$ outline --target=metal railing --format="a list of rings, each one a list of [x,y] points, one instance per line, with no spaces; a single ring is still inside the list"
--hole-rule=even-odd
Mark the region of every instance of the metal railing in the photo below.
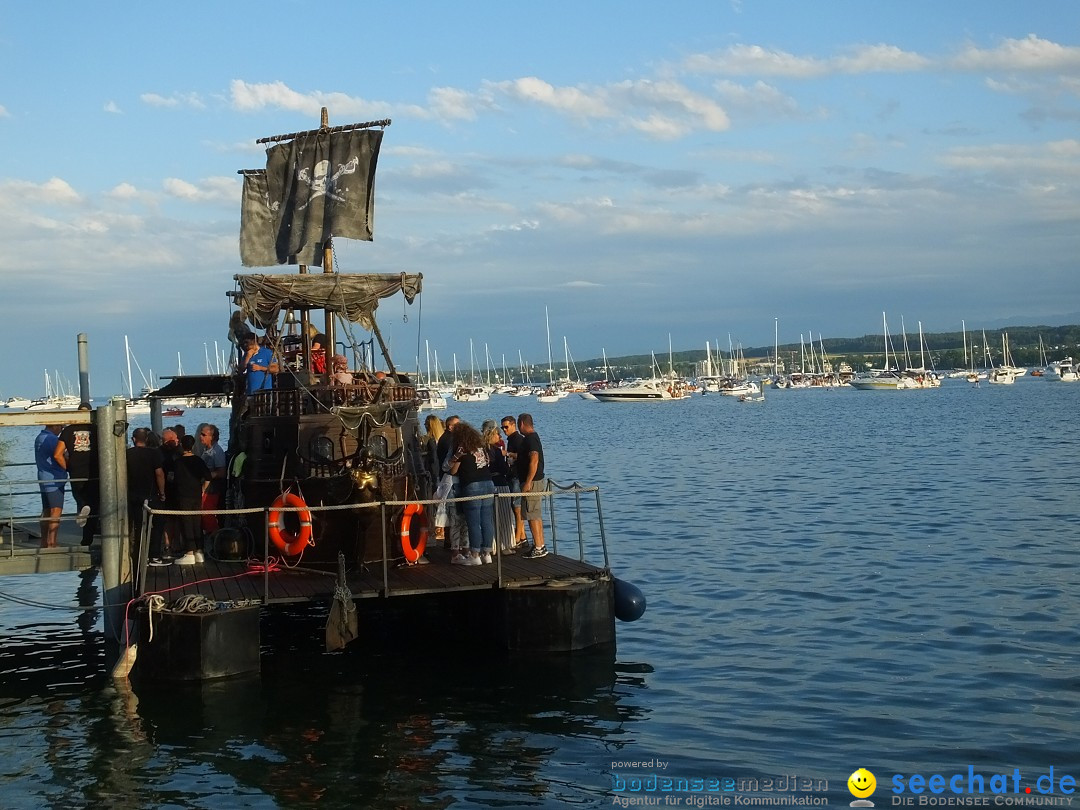
[[[145,502],[143,526],[136,569],[137,573],[136,593],[143,594],[149,555],[149,543],[154,520],[169,517],[210,513],[224,517],[261,514],[263,531],[261,564],[263,602],[269,602],[271,567],[267,564],[274,556],[270,538],[270,511],[295,513],[308,512],[313,514],[378,509],[380,513],[382,558],[379,562],[382,588],[379,595],[386,597],[394,595],[389,575],[391,567],[407,567],[398,561],[403,555],[391,552],[391,525],[400,525],[400,511],[410,504],[422,504],[429,523],[429,543],[433,541],[435,508],[444,503],[448,506],[479,500],[492,500],[495,520],[495,548],[493,552],[495,576],[490,587],[503,588],[506,584],[503,573],[502,552],[497,549],[501,526],[497,499],[535,497],[547,499],[551,549],[558,555],[558,530],[560,513],[556,512],[556,499],[565,496],[574,498],[573,522],[576,529],[579,561],[585,562],[586,546],[585,516],[581,496],[592,492],[595,499],[596,517],[605,570],[610,567],[609,555],[598,486],[583,486],[577,482],[565,486],[548,479],[545,490],[535,493],[500,493],[439,499],[411,499],[325,506],[279,507],[216,508],[212,510],[183,510],[155,508]],[[335,572],[297,567],[290,570],[336,576]],[[247,527],[241,527],[240,531],[251,533]],[[238,528],[225,525],[224,530]]]

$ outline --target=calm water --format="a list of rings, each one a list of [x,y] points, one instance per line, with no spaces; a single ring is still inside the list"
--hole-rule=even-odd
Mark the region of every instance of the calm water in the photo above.
[[[101,619],[0,600],[0,806],[257,808],[611,806],[613,779],[659,771],[613,764],[662,759],[670,777],[717,779],[793,775],[826,781],[833,806],[848,805],[847,776],[862,765],[878,775],[877,806],[888,806],[892,774],[1020,771],[1029,784],[1049,769],[1080,776],[1080,610],[1077,605],[1077,408],[1080,386],[1027,379],[1009,388],[948,381],[942,390],[882,393],[848,391],[771,391],[765,404],[740,404],[717,395],[658,405],[605,405],[574,399],[551,405],[504,397],[450,409],[474,423],[527,409],[535,414],[552,478],[601,485],[613,569],[646,592],[649,610],[640,622],[620,625],[617,655],[568,657],[543,661],[475,660],[456,655],[322,654],[311,622],[279,627],[265,641],[262,676],[185,688],[117,690],[105,676]],[[67,607],[95,598],[100,579],[72,574],[0,579],[3,594]]]

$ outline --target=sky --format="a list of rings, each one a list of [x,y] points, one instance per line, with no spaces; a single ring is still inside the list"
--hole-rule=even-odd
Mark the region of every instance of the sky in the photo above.
[[[233,275],[239,272],[240,170],[265,165],[258,138],[317,127],[324,105],[333,125],[390,117],[378,164],[373,242],[336,240],[338,270],[424,274],[424,293],[411,307],[399,297],[383,301],[378,316],[398,366],[410,371],[436,352],[440,368],[517,365],[519,357],[546,364],[548,326],[556,362],[568,348],[573,359],[701,348],[798,342],[800,334],[845,337],[882,333],[882,311],[894,333],[902,316],[909,331],[1068,323],[1080,321],[1080,4],[1072,0],[869,3],[724,0],[511,3],[321,2],[103,3],[0,4],[0,296],[7,349],[0,359],[0,397],[43,394],[45,373],[77,386],[77,334],[87,334],[92,397],[126,393],[128,337],[136,391],[149,378],[205,370],[225,348]]]

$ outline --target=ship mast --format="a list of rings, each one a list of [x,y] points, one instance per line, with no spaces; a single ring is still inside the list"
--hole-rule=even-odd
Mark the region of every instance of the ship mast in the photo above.
[[[304,137],[378,127],[384,128],[391,124],[391,120],[387,119],[330,127],[327,107],[322,107],[320,117],[320,129],[295,132],[256,139],[256,144],[265,144],[291,140]],[[335,351],[336,343],[334,312],[325,309],[324,333],[327,339],[326,351],[328,364]],[[378,342],[389,372],[396,375],[389,349],[376,322],[372,318],[372,331]],[[334,274],[332,237],[328,237],[323,244],[323,275]],[[310,339],[310,316],[308,310],[302,310],[301,317],[305,356],[310,357],[311,350]],[[301,264],[299,268],[299,274],[308,274],[309,266]]]

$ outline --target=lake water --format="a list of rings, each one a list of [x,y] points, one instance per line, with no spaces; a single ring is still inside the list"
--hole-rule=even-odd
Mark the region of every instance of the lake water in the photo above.
[[[848,805],[847,777],[860,766],[876,774],[878,808],[914,794],[893,795],[894,778],[983,774],[989,794],[991,776],[1019,774],[1021,798],[1053,766],[1057,798],[1062,774],[1080,778],[1080,610],[1077,598],[1077,386],[1027,378],[1008,388],[948,380],[940,391],[860,392],[849,389],[769,392],[765,404],[742,404],[714,394],[677,403],[606,405],[572,398],[551,406],[505,396],[450,408],[474,423],[527,409],[535,415],[551,478],[600,485],[613,570],[645,592],[649,610],[637,623],[619,625],[616,655],[480,660],[461,654],[320,653],[321,640],[303,618],[264,634],[263,672],[255,677],[166,689],[118,689],[106,678],[101,618],[0,599],[0,807],[338,808],[611,806],[627,796],[669,806],[711,806],[750,795],[794,807],[791,798]],[[0,578],[3,595],[66,609],[95,598],[100,578],[74,574]],[[729,777],[744,791],[726,792]]]

